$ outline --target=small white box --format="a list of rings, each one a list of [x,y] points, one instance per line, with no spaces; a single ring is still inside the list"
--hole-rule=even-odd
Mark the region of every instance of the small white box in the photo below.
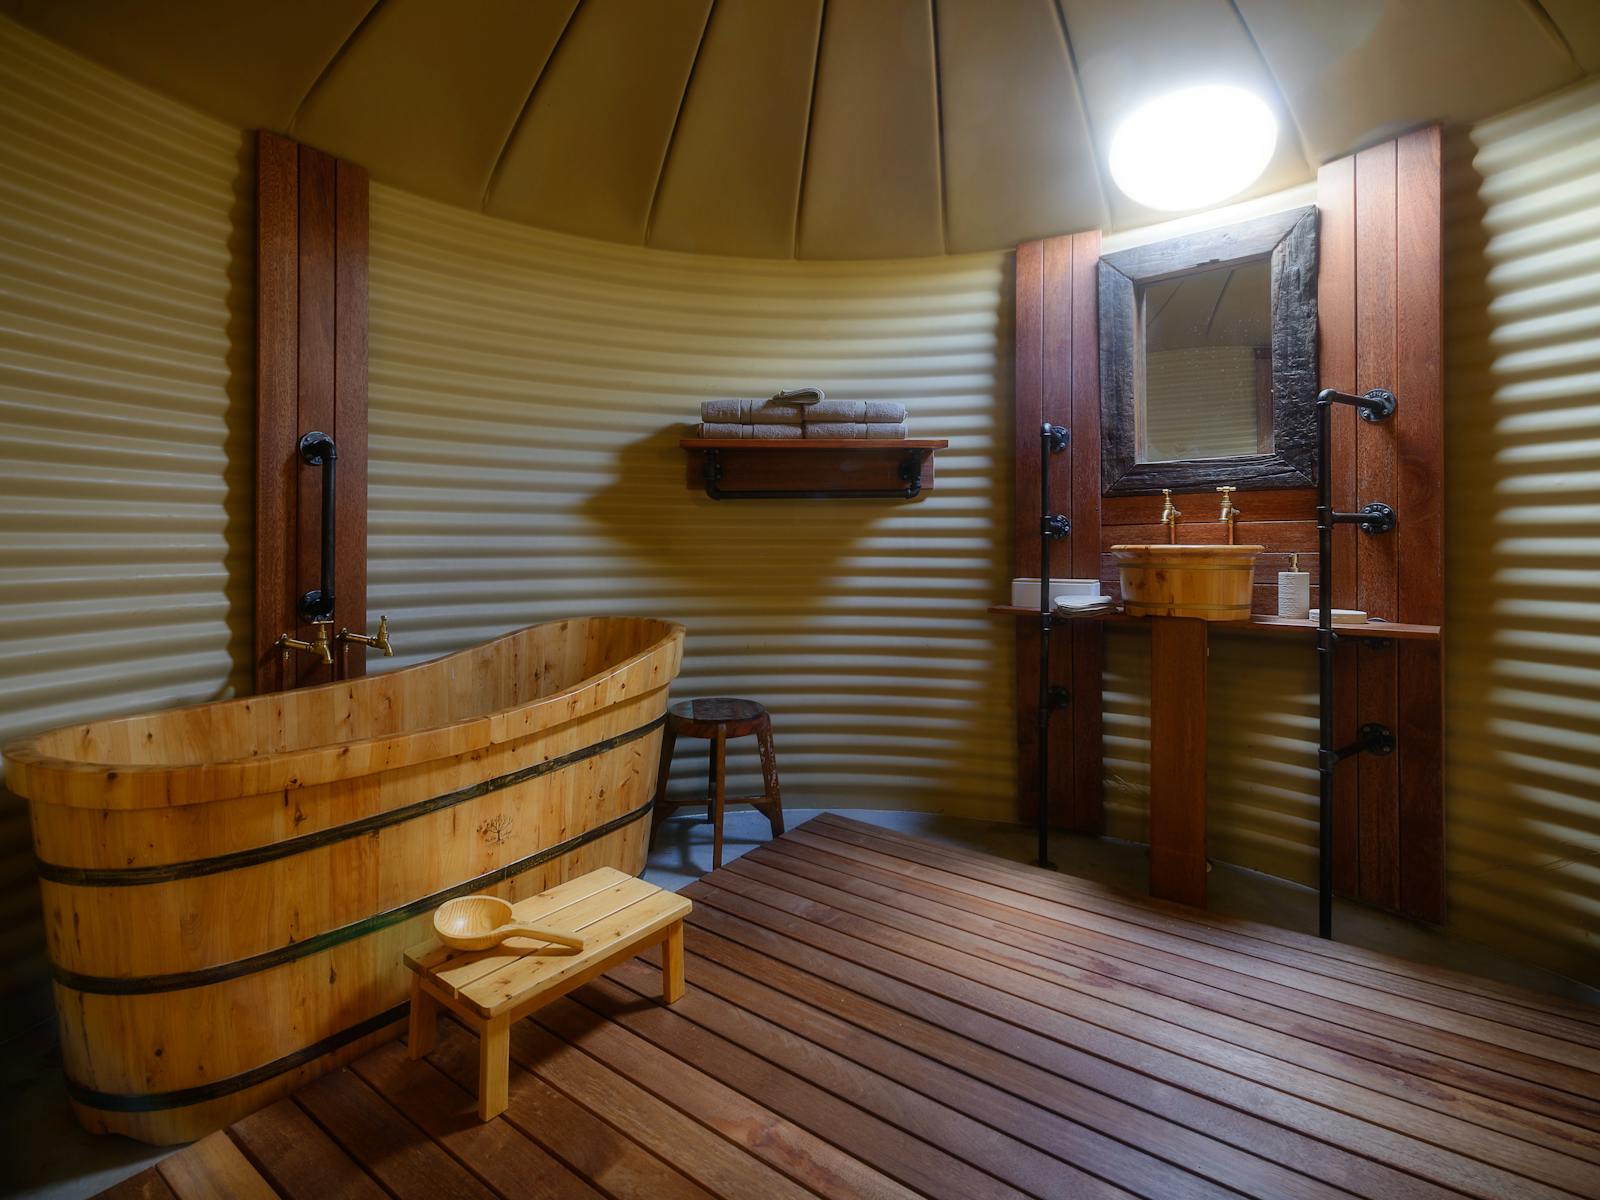
[[[1101,593],[1101,585],[1098,580],[1082,579],[1052,578],[1048,596],[1049,603],[1053,605],[1056,598],[1062,596],[1094,596]],[[1012,581],[1011,594],[1011,605],[1038,610],[1040,598],[1040,579],[1019,578]]]

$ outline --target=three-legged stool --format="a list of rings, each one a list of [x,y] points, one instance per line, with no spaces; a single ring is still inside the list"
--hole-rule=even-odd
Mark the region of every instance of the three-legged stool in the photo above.
[[[721,867],[726,804],[749,803],[768,818],[774,838],[784,832],[780,788],[769,714],[761,704],[748,699],[716,697],[681,701],[669,706],[662,742],[657,790],[652,818],[651,840],[653,845],[664,820],[676,810],[693,802],[666,800],[667,783],[674,747],[679,736],[710,740],[707,816],[714,826],[714,869]],[[726,796],[726,740],[753,734],[757,740],[765,789],[763,795],[731,798]]]

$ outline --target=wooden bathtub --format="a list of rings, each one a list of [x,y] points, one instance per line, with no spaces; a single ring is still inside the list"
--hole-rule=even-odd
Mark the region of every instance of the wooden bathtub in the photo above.
[[[342,683],[60,729],[7,748],[5,785],[29,801],[69,1092],[84,1126],[160,1144],[186,1140],[226,1124],[394,1034],[404,1014],[403,948],[427,936],[432,909],[448,897],[485,891],[516,899],[601,866],[642,872],[668,687],[680,668],[683,628],[664,620],[596,617],[543,624],[413,668]]]

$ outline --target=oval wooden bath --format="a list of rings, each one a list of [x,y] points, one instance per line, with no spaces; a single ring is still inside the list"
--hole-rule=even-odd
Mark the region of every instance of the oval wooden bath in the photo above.
[[[680,668],[683,628],[659,619],[594,617],[548,623],[409,669],[336,684],[64,728],[8,747],[6,785],[29,801],[70,1096],[84,1126],[162,1144],[194,1138],[241,1116],[395,1033],[405,1013],[404,947],[427,937],[432,909],[450,897],[487,891],[515,900],[601,866],[643,871],[668,687]]]

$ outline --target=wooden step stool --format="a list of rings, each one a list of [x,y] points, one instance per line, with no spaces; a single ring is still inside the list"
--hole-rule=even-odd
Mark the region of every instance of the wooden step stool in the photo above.
[[[708,778],[707,819],[713,823],[714,835],[713,869],[722,867],[725,810],[728,804],[748,803],[768,818],[773,838],[784,833],[781,795],[770,717],[764,706],[753,700],[729,697],[714,697],[680,701],[669,705],[662,744],[650,839],[652,848],[666,819],[678,809],[694,802],[668,801],[666,794],[673,753],[678,737],[700,738],[710,741]],[[732,797],[726,796],[726,743],[729,738],[751,735],[756,736],[762,771],[764,794],[756,796]]]
[[[515,920],[582,936],[586,946],[579,952],[530,938],[514,937],[497,947],[476,951],[452,951],[433,939],[406,950],[405,961],[412,972],[408,1053],[415,1060],[433,1047],[441,1005],[479,1036],[479,1116],[486,1122],[505,1110],[508,1102],[509,1030],[513,1023],[655,944],[663,944],[663,1001],[673,1004],[684,992],[683,921],[693,907],[689,900],[611,868],[602,868],[515,904]]]

